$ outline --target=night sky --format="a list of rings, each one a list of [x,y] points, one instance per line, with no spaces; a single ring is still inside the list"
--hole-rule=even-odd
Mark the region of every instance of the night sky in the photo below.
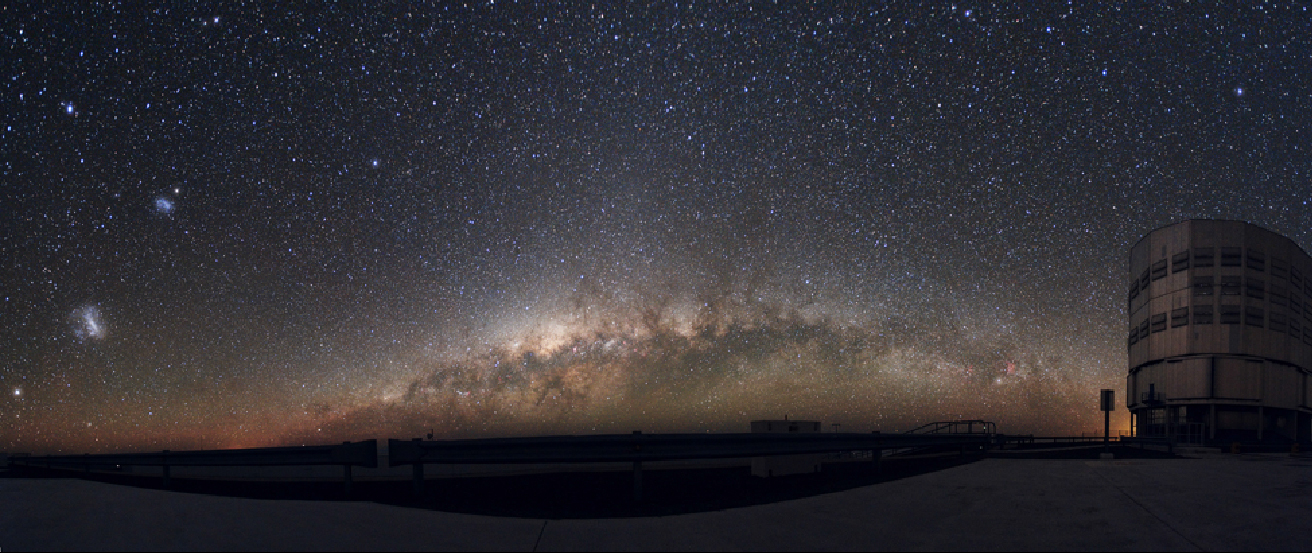
[[[0,450],[35,452],[242,447],[417,436],[463,437],[606,432],[747,431],[750,419],[791,417],[842,423],[842,431],[904,430],[921,423],[963,417],[995,420],[1003,432],[1071,435],[1102,430],[1096,391],[1113,387],[1124,402],[1127,258],[1131,244],[1154,228],[1189,218],[1240,218],[1312,246],[1308,121],[1312,121],[1312,13],[1305,7],[1256,1],[1237,9],[1196,2],[1170,8],[1114,3],[828,5],[792,3],[529,4],[499,1],[473,3],[397,3],[302,12],[224,2],[155,9],[115,4],[0,7],[0,206]]]

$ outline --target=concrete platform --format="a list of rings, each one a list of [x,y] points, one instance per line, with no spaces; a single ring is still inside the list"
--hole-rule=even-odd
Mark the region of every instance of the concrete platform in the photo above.
[[[1078,460],[991,459],[923,475],[842,492],[744,508],[664,517],[588,520],[554,520],[503,518],[438,512],[361,502],[272,501],[168,492],[68,479],[0,479],[0,549],[7,551],[67,549],[202,550],[224,549],[629,550],[1066,550],[1307,550],[1312,547],[1312,460],[1274,454],[1256,455],[1211,455],[1197,459],[1091,461]]]

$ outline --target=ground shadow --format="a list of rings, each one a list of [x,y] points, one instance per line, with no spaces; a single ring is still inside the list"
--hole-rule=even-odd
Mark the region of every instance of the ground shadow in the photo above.
[[[852,489],[915,476],[966,464],[982,458],[978,455],[939,454],[902,458],[892,457],[884,459],[877,470],[869,461],[825,463],[820,473],[771,478],[754,478],[747,466],[691,469],[644,470],[642,501],[634,501],[634,473],[626,471],[557,473],[428,479],[422,496],[414,497],[410,481],[355,481],[348,499],[341,481],[294,482],[288,481],[223,481],[173,477],[172,491],[271,500],[350,500],[459,513],[541,519],[581,519],[671,515],[729,509],[789,500]],[[0,477],[19,478],[70,477],[147,488],[161,488],[161,478],[135,475],[18,468]]]

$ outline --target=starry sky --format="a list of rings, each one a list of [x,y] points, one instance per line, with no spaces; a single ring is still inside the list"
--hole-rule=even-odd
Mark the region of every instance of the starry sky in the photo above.
[[[1256,1],[1237,8],[1190,1],[1170,7],[1116,3],[800,3],[784,2],[538,3],[382,2],[367,9],[327,4],[302,12],[253,1],[151,5],[22,2],[0,6],[0,206],[0,450],[37,452],[244,447],[414,436],[463,437],[605,432],[746,431],[750,419],[794,417],[842,424],[843,431],[902,430],[933,420],[985,417],[1005,432],[1070,435],[1101,430],[1097,390],[1125,387],[1125,283],[1129,246],[1154,228],[1189,218],[1240,218],[1312,245],[1307,121],[1312,121],[1311,15],[1305,6]]]

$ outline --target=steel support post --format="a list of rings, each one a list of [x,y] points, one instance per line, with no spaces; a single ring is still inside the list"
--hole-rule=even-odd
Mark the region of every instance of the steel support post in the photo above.
[[[163,460],[162,467],[162,484],[164,489],[171,489],[171,470],[168,461],[169,450],[163,450],[162,455]]]
[[[1214,403],[1209,405],[1208,445],[1212,445],[1212,443],[1215,439],[1216,423],[1216,404]]]
[[[635,460],[633,463],[633,498],[635,502],[642,502],[642,460]],[[638,438],[643,433],[640,429],[633,431],[634,438]],[[641,452],[641,444],[635,444],[634,449],[635,453]]]
[[[642,502],[643,482],[642,461],[633,461],[633,497],[635,502]]]
[[[1105,418],[1104,423],[1104,450],[1109,452],[1109,427],[1110,411],[1104,411]]]
[[[412,464],[412,495],[417,498],[423,495],[424,477],[423,463],[417,463]]]
[[[423,493],[424,474],[422,460],[412,464],[412,495],[416,498],[421,497]],[[421,460],[423,456],[422,451],[422,438],[413,438],[412,441]]]

